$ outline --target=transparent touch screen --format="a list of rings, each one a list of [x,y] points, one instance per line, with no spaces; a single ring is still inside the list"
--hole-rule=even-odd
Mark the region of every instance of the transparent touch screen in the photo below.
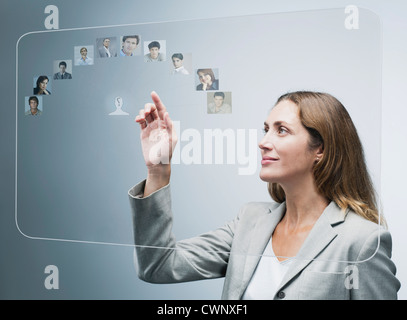
[[[341,101],[350,113],[362,141],[368,166],[377,189],[380,185],[381,97],[381,28],[377,16],[367,10],[359,9],[359,28],[348,28],[345,22],[348,15],[340,9],[132,25],[35,32],[22,36],[17,44],[17,119],[16,222],[20,232],[29,238],[109,244],[142,246],[146,243],[134,243],[133,222],[128,190],[145,178],[147,172],[140,146],[140,127],[133,121],[144,104],[151,101],[150,92],[155,90],[164,102],[177,130],[178,142],[172,161],[171,192],[173,219],[173,232],[177,240],[189,238],[221,227],[236,217],[241,207],[248,202],[271,202],[266,183],[259,179],[261,160],[258,144],[263,136],[263,124],[278,97],[290,91],[305,90],[328,92]],[[261,255],[272,230],[258,227],[254,221],[251,229],[266,233],[261,246],[242,246],[238,254]],[[153,242],[146,245],[162,247],[162,242]],[[202,80],[209,75],[211,83],[204,84]]]

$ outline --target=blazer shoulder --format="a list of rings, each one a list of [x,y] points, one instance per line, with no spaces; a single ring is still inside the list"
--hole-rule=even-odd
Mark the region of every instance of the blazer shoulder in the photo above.
[[[378,248],[379,244],[386,251],[391,252],[392,242],[390,232],[384,227],[378,224],[368,220],[361,216],[350,210],[347,214],[343,223],[338,225],[334,228],[337,232],[342,242],[348,244],[349,248],[353,253],[359,255],[355,260],[363,259],[362,256],[366,257],[374,255],[374,253]]]
[[[270,213],[282,205],[282,204],[274,202],[249,202],[244,204],[241,208],[239,213],[239,217],[252,218],[256,217],[260,215],[268,214]]]
[[[352,231],[361,239],[365,239],[373,233],[378,232],[386,232],[386,229],[382,226],[363,217],[357,214],[354,211],[350,210],[347,214],[345,219],[344,228],[348,231]]]

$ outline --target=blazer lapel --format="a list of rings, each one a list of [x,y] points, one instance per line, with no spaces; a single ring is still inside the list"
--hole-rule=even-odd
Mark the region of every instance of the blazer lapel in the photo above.
[[[270,208],[268,213],[261,216],[257,221],[254,229],[251,234],[251,239],[248,251],[245,256],[245,263],[240,296],[244,293],[250,280],[251,279],[259,261],[270,238],[276,226],[282,218],[285,213],[285,201],[276,208],[272,210]]]
[[[341,210],[336,204],[335,202],[331,202],[324,211],[313,227],[303,244],[300,250],[289,268],[282,281],[277,292],[306,267],[312,260],[317,259],[318,254],[338,235],[331,226],[337,223],[343,222],[346,215]]]

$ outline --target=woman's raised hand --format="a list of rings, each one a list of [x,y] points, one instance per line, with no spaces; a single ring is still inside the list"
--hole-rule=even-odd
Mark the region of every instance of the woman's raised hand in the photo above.
[[[144,108],[140,110],[139,115],[136,116],[135,121],[140,124],[141,131],[140,135],[143,155],[148,171],[147,179],[144,194],[146,196],[151,193],[168,184],[171,170],[170,163],[175,146],[177,142],[177,136],[173,124],[165,107],[157,93],[153,92],[151,94],[153,102],[145,104]]]

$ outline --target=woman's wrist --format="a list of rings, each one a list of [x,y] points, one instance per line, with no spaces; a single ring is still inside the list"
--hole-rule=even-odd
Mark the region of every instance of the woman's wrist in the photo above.
[[[164,165],[152,166],[148,167],[148,171],[147,176],[143,197],[146,197],[152,193],[156,191],[169,184],[170,180],[171,170],[171,166],[169,163],[168,165]]]

